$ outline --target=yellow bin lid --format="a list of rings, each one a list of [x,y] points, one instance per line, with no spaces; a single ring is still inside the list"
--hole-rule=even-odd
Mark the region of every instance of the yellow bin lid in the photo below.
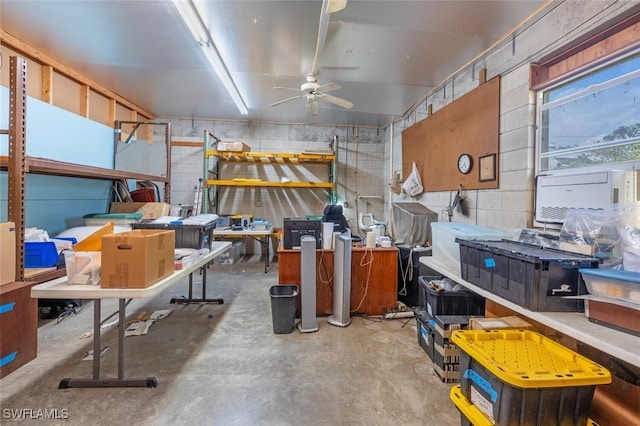
[[[460,385],[454,385],[450,391],[450,398],[458,409],[469,421],[473,426],[493,426],[493,423],[472,403],[462,394],[461,387]],[[586,426],[600,426],[590,419],[587,419]]]
[[[459,411],[466,417],[473,426],[493,426],[493,424],[476,406],[466,399],[462,393],[460,385],[454,385],[450,391],[450,397]]]
[[[457,330],[452,333],[451,339],[459,348],[505,383],[522,388],[539,388],[597,385],[611,383],[611,373],[602,366],[550,339],[538,333],[528,330]]]

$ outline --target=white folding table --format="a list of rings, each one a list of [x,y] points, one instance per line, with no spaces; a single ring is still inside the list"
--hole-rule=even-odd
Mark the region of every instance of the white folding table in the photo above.
[[[261,230],[244,229],[240,230],[224,229],[219,229],[217,228],[213,230],[213,234],[214,238],[228,238],[249,237],[259,242],[264,250],[265,262],[264,272],[267,273],[270,265],[269,255],[271,242],[271,235],[273,232],[273,227],[268,227],[267,229]]]
[[[98,286],[69,284],[66,277],[56,279],[31,287],[31,298],[54,299],[81,299],[94,301],[93,362],[93,377],[89,379],[74,379],[68,378],[62,379],[59,385],[60,389],[75,387],[154,387],[158,385],[156,377],[138,378],[125,378],[125,339],[126,299],[143,298],[154,296],[167,287],[189,276],[191,290],[191,279],[193,272],[203,268],[203,287],[206,280],[206,266],[218,256],[227,251],[231,246],[231,242],[212,242],[211,251],[191,265],[164,278],[149,287],[136,289],[132,288],[126,289],[102,288]],[[100,378],[100,361],[101,299],[119,299],[118,350],[118,378]],[[223,303],[222,299],[216,299],[216,303]],[[203,293],[203,302],[208,302]]]

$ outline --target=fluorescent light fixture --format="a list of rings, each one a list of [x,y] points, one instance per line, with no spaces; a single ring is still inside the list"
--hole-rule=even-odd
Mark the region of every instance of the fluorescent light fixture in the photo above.
[[[242,115],[247,115],[248,111],[247,107],[239,91],[207,30],[195,5],[192,0],[173,0],[174,5],[195,39],[203,49],[205,56],[218,75],[228,93],[236,105]]]

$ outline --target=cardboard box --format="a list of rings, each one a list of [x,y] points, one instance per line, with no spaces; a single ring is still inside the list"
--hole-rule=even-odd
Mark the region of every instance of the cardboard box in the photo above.
[[[508,316],[506,317],[489,318],[487,317],[473,317],[469,319],[469,329],[478,330],[503,329],[533,329],[532,325],[517,316]]]
[[[175,231],[171,230],[144,230],[140,229],[131,231],[102,236],[102,267],[100,284],[102,288],[146,288],[174,272]]]
[[[15,271],[16,253],[15,249],[16,245],[15,224],[12,222],[6,222],[4,223],[0,223],[0,285],[10,283],[15,281],[16,269]]]
[[[217,151],[225,151],[244,152],[248,152],[252,149],[249,146],[241,142],[217,142]]]
[[[110,206],[109,213],[138,213],[142,214],[142,219],[156,219],[162,216],[168,216],[170,213],[170,204],[159,202],[133,202],[129,203],[123,202],[112,202]]]
[[[596,247],[589,245],[581,245],[568,242],[560,242],[559,249],[575,253],[591,256],[595,255],[596,251]]]

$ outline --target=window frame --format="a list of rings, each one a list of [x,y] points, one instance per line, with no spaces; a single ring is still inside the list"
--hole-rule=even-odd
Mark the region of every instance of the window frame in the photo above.
[[[535,175],[543,174],[548,175],[577,173],[592,170],[631,169],[640,168],[640,160],[630,160],[613,163],[607,163],[550,170],[541,170],[541,164],[545,157],[549,159],[559,155],[595,151],[605,148],[628,145],[640,142],[640,137],[635,137],[628,139],[602,143],[580,147],[575,147],[542,153],[542,120],[544,112],[558,105],[567,103],[610,87],[616,86],[623,82],[631,79],[640,78],[640,68],[629,73],[615,77],[602,83],[590,86],[585,89],[558,99],[544,103],[545,94],[555,89],[582,78],[597,71],[612,67],[628,59],[636,57],[640,59],[640,47],[624,54],[600,63],[596,66],[584,69],[579,73],[571,74],[555,81],[551,84],[540,88],[535,91],[536,109],[535,154]]]

